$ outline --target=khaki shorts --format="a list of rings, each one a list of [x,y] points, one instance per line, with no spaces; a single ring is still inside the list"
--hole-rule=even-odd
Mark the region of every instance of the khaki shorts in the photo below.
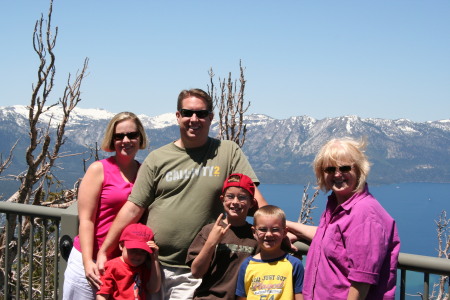
[[[171,267],[160,265],[161,269],[161,279],[162,283],[160,291],[158,293],[149,295],[148,299],[166,300],[173,299],[177,299],[183,300],[188,299],[192,299],[194,291],[201,284],[201,279],[194,278],[189,268],[183,268]]]

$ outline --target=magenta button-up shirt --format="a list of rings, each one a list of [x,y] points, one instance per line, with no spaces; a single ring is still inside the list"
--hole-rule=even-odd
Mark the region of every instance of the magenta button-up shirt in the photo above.
[[[326,209],[321,217],[319,226],[311,244],[307,257],[303,294],[305,299],[315,299],[319,300],[332,299],[347,299],[348,292],[352,281],[371,284],[367,299],[395,299],[395,294],[397,265],[400,248],[400,242],[395,221],[369,192],[366,184],[363,192],[354,195],[341,205],[338,206],[334,193],[329,196]]]

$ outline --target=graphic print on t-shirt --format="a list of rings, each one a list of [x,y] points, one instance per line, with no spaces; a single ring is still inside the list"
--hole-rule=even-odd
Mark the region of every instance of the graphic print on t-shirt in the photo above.
[[[179,180],[187,180],[195,176],[210,177],[220,176],[220,166],[200,166],[202,167],[186,169],[182,170],[178,170],[170,171],[165,174],[165,178],[167,182],[169,182]]]
[[[264,295],[281,294],[285,285],[286,276],[277,275],[265,275],[261,277],[257,277],[253,278],[251,283],[250,288],[254,295]]]

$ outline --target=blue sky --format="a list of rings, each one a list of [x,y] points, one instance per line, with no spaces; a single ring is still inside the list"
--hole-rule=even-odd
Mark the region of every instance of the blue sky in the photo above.
[[[56,51],[56,87],[53,93],[54,100],[59,98],[68,73],[74,73],[81,68],[85,57],[89,58],[89,74],[82,86],[82,101],[79,106],[85,108],[103,108],[114,113],[127,110],[152,116],[175,111],[177,96],[181,89],[198,87],[206,89],[209,82],[208,71],[212,66],[217,79],[227,77],[230,71],[235,79],[239,74],[239,59],[246,69],[246,100],[251,101],[250,113],[262,113],[277,118],[305,115],[318,119],[348,115],[394,119],[405,118],[420,122],[450,118],[450,1],[387,0],[371,1],[236,1],[119,1],[55,0],[52,24],[59,27]],[[1,40],[0,105],[28,104],[31,93],[31,85],[35,80],[38,61],[32,47],[32,30],[41,13],[47,14],[48,0],[7,1],[0,1],[0,34]]]

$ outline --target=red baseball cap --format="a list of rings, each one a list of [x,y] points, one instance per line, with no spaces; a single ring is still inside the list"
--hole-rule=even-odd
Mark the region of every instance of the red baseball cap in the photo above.
[[[224,182],[222,192],[223,194],[227,188],[232,187],[239,187],[244,189],[249,192],[252,197],[254,197],[255,191],[255,185],[252,180],[252,179],[245,175],[239,173],[236,173],[229,175],[227,179]]]
[[[119,241],[124,242],[124,246],[128,249],[138,248],[146,251],[151,254],[154,251],[147,244],[148,241],[153,240],[154,235],[151,229],[148,226],[138,223],[128,225],[124,230],[123,230]]]

